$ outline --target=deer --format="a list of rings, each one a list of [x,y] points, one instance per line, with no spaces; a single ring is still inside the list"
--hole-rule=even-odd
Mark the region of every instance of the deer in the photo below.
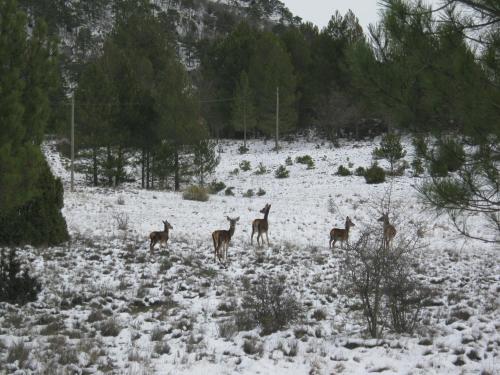
[[[345,224],[345,229],[337,228],[333,228],[330,232],[330,238],[329,245],[332,250],[335,246],[336,241],[340,241],[342,250],[344,241],[348,242],[349,235],[349,231],[351,227],[355,226],[355,225],[347,215],[346,219]]]
[[[166,220],[162,221],[164,225],[164,230],[162,231],[155,231],[151,232],[149,236],[150,238],[150,251],[153,251],[155,245],[159,242],[161,250],[163,242],[167,247],[167,242],[169,238],[169,230],[173,229],[173,228],[170,223]]]
[[[383,244],[384,248],[388,249],[397,232],[394,226],[389,222],[389,218],[387,213],[383,213],[383,215],[376,221],[381,222],[383,222]]]
[[[239,217],[232,219],[227,215],[227,219],[230,223],[230,226],[229,230],[217,230],[212,233],[212,237],[214,246],[214,260],[216,263],[217,257],[222,264],[222,259],[227,260],[227,252],[230,240],[234,234],[235,230],[236,223],[239,221]]]
[[[257,219],[253,220],[252,225],[251,243],[253,246],[253,237],[255,232],[257,232],[257,242],[260,247],[261,245],[258,239],[262,239],[262,243],[263,245],[264,241],[262,234],[265,233],[267,241],[268,247],[269,245],[268,232],[268,217],[271,206],[270,204],[266,204],[265,207],[259,212],[264,214],[264,218],[262,219]]]

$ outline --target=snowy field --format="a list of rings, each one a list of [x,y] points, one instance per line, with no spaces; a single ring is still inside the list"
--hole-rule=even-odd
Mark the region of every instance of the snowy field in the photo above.
[[[182,200],[182,193],[141,190],[132,185],[117,189],[85,187],[84,176],[76,174],[76,192],[69,192],[68,161],[63,159],[51,144],[45,145],[44,150],[55,174],[62,178],[65,188],[64,214],[73,241],[65,246],[47,249],[24,248],[18,253],[44,285],[38,301],[19,308],[0,304],[0,373],[57,373],[86,374],[107,372],[121,374],[367,374],[496,374],[500,368],[500,248],[459,237],[445,217],[436,217],[419,203],[414,187],[421,180],[408,174],[377,185],[367,185],[363,177],[334,175],[339,165],[350,166],[350,170],[371,165],[373,147],[379,142],[341,142],[337,149],[320,140],[283,143],[280,153],[271,152],[273,144],[260,141],[249,142],[250,153],[239,155],[239,143],[227,141],[221,143],[221,162],[212,178],[234,187],[234,196],[226,196],[223,191],[204,202]],[[420,280],[435,290],[437,296],[423,310],[420,324],[413,335],[396,335],[387,331],[382,340],[368,339],[358,302],[348,298],[338,290],[340,250],[327,248],[331,227],[343,227],[346,215],[357,225],[351,229],[351,241],[356,239],[362,229],[377,219],[375,208],[391,186],[394,210],[399,212],[399,223],[414,223],[421,227],[426,247],[415,253]],[[286,275],[288,287],[305,308],[304,317],[285,330],[266,336],[259,336],[259,330],[231,331],[230,321],[248,284],[272,275]],[[227,269],[214,262],[211,234],[215,229],[228,229],[227,216],[240,218],[230,246]],[[250,245],[251,223],[266,203],[272,204],[269,216],[269,246],[258,247]],[[165,218],[173,227],[167,249],[149,252],[148,233],[160,229]],[[276,179],[273,172],[291,156],[290,178]],[[314,170],[295,162],[295,157],[309,154],[316,161]],[[230,174],[244,159],[251,163],[251,171]],[[266,192],[264,196],[242,197],[249,188],[256,192],[260,187]],[[13,347],[23,351],[22,360],[9,361]],[[254,173],[260,162],[270,171],[260,176]],[[117,218],[126,219],[126,228],[118,229]],[[257,349],[253,351],[243,347],[250,342]],[[408,145],[407,161],[411,163],[412,153]],[[480,229],[481,221],[473,224]]]

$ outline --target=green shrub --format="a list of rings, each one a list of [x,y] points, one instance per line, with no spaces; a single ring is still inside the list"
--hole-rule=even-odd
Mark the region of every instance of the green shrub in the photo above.
[[[240,169],[236,168],[233,170],[229,172],[231,173],[228,173],[232,176],[235,176],[239,174],[239,170]]]
[[[417,177],[421,175],[425,172],[422,160],[418,157],[416,157],[412,162],[413,176]]]
[[[260,162],[258,166],[256,171],[255,172],[256,175],[262,175],[267,173],[268,171],[266,167],[264,166],[262,162]]]
[[[366,172],[365,168],[360,166],[361,167],[358,167],[355,171],[355,175],[358,176],[365,176]]]
[[[41,289],[41,285],[36,278],[31,277],[26,270],[21,272],[21,267],[16,254],[16,249],[12,248],[6,253],[4,248],[0,251],[0,301],[3,301],[11,303],[24,304],[31,301],[35,301]]]
[[[239,145],[238,152],[241,154],[246,154],[249,150],[249,148],[243,145],[241,145],[240,147]]]
[[[289,177],[289,172],[286,168],[285,166],[281,165],[276,169],[275,173],[275,177],[278,178],[285,178]]]
[[[251,168],[251,164],[248,160],[244,160],[240,162],[239,166],[242,171],[249,171]]]
[[[243,197],[249,198],[254,196],[254,192],[253,189],[248,189],[247,192],[246,191],[243,195]]]
[[[226,196],[234,196],[234,192],[233,191],[234,187],[227,187],[224,193],[225,193]]]
[[[381,183],[385,181],[385,173],[384,169],[380,167],[377,163],[374,163],[367,169],[365,175],[365,179],[368,184],[376,184]]]
[[[304,164],[308,166],[306,167],[309,169],[314,169],[315,165],[314,159],[309,155],[304,155],[296,158],[296,162],[300,164]]]
[[[225,183],[221,181],[215,181],[215,180],[211,182],[208,187],[208,190],[210,194],[216,194],[221,191],[226,187]]]
[[[260,187],[257,193],[258,196],[262,196],[266,194],[266,191],[261,188]]]
[[[288,156],[285,161],[285,163],[288,167],[289,166],[293,165],[293,162],[291,157],[289,156]]]
[[[337,170],[336,174],[340,176],[350,176],[352,174],[350,170],[342,165],[340,165]]]
[[[439,177],[443,177],[447,176],[448,172],[452,172],[456,171],[460,169],[464,163],[465,157],[465,152],[463,146],[451,139],[449,139],[442,142],[441,143],[438,148],[438,156],[431,161],[431,175]]]
[[[208,193],[206,189],[200,186],[194,185],[190,185],[183,193],[183,199],[188,200],[198,201],[202,201],[203,202],[208,201],[209,197]]]

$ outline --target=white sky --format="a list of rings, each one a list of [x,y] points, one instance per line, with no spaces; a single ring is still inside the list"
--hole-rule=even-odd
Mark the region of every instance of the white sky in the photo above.
[[[309,21],[317,25],[320,29],[326,26],[332,15],[338,10],[343,16],[350,8],[358,18],[362,27],[366,31],[369,24],[377,22],[380,16],[379,13],[380,6],[378,0],[281,0],[289,9],[293,14],[302,18],[304,22]],[[437,4],[440,0],[427,0],[428,3]]]

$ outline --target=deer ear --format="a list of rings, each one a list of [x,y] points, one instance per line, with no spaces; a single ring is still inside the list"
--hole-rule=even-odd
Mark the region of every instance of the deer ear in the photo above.
[[[234,220],[237,222],[239,221],[240,217],[238,217]]]
[[[231,221],[230,217],[228,216],[227,215],[227,220],[230,221]]]

